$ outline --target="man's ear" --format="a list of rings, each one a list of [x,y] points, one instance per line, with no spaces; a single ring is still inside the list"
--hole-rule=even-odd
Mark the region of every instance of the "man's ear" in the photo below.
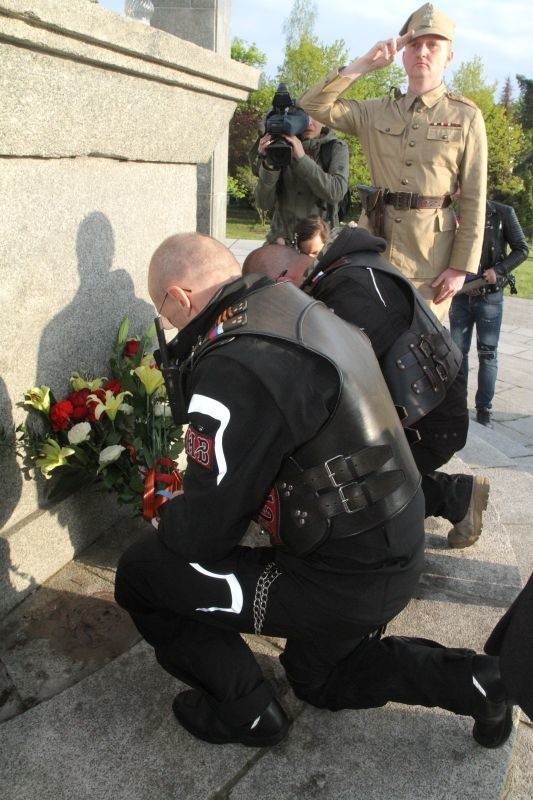
[[[450,43],[446,65],[446,68],[452,62],[454,54]]]
[[[178,285],[173,285],[169,287],[168,292],[169,296],[179,304],[183,312],[189,317],[191,310],[191,303],[190,294],[188,293]]]

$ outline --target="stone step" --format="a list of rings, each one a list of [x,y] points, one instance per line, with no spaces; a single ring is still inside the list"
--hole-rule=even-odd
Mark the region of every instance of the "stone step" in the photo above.
[[[237,746],[218,748],[195,740],[175,723],[169,706],[179,684],[159,668],[149,647],[141,641],[111,600],[114,566],[123,546],[144,530],[141,523],[133,530],[124,521],[108,536],[85,551],[6,618],[2,635],[2,657],[14,696],[13,716],[0,726],[0,792],[10,800],[125,798],[139,800],[186,798],[246,800],[255,795],[263,800],[319,797],[324,800],[365,796],[370,800],[456,797],[495,800],[505,797],[518,738],[516,732],[504,747],[493,752],[479,747],[471,737],[472,720],[440,710],[389,704],[385,708],[331,713],[295,702],[277,660],[280,642],[249,636],[259,660],[294,719],[289,737],[274,749],[250,750]],[[449,550],[446,539],[449,522],[428,520],[426,568],[415,599],[389,627],[389,633],[422,636],[453,646],[468,646],[480,650],[493,625],[519,591],[521,581],[509,527],[522,525],[529,508],[521,497],[532,477],[504,465],[489,469],[481,465],[469,466],[456,456],[447,467],[450,472],[482,470],[491,477],[492,486],[484,533],[473,549]],[[505,511],[501,511],[500,498],[505,497]],[[513,795],[512,800],[525,800],[526,796]]]

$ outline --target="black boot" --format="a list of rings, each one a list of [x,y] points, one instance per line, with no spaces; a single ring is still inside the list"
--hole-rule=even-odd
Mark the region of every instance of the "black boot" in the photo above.
[[[191,689],[178,694],[175,698],[172,705],[173,711],[180,724],[190,733],[200,739],[215,744],[239,743],[251,747],[264,747],[274,745],[281,741],[288,732],[289,720],[280,704],[276,699],[272,699],[267,707],[256,719],[245,725],[236,727],[231,727],[220,718],[199,690]]]
[[[475,694],[473,737],[481,745],[487,748],[497,748],[504,744],[511,734],[513,723],[513,703],[508,697],[500,675],[499,658],[481,655],[475,655],[472,660],[472,668],[473,690]]]
[[[489,409],[485,409],[481,408],[482,409],[477,409],[476,414],[476,419],[478,423],[490,429],[494,427],[491,418],[491,413]]]

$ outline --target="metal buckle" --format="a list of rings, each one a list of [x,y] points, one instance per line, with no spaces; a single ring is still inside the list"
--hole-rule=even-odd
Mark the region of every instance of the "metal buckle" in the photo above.
[[[435,369],[438,376],[443,383],[445,383],[448,379],[448,375],[446,370],[443,366],[443,365],[437,362],[435,362]]]
[[[427,359],[431,358],[434,354],[432,346],[430,342],[421,335],[419,343],[419,349]]]
[[[362,506],[352,509],[349,505],[349,498],[345,494],[345,489],[349,489],[350,487],[359,485],[355,481],[339,488],[339,492],[338,492],[343,508],[346,513],[351,514],[355,513],[363,508],[367,505],[366,503]]]
[[[334,487],[337,488],[341,486],[343,482],[339,483],[336,481],[334,476],[335,472],[330,468],[329,464],[337,459],[344,459],[343,455],[339,454],[324,462],[324,466],[328,477]]]
[[[411,207],[411,202],[413,194],[412,192],[397,192],[397,201],[393,208],[400,210],[409,210]]]

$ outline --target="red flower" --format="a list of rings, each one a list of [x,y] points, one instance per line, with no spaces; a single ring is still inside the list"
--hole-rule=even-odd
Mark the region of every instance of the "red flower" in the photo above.
[[[136,355],[139,349],[140,345],[140,341],[137,339],[128,339],[125,344],[123,354],[126,357],[132,357]]]
[[[50,418],[53,431],[55,432],[66,429],[70,423],[70,419],[74,409],[72,404],[69,400],[65,399],[54,404],[50,410]]]
[[[96,422],[95,411],[97,405],[98,405],[97,401],[93,400],[87,400],[87,417],[88,421],[92,422]],[[106,396],[105,391],[101,389],[98,389],[91,393],[97,396],[96,397],[105,402]]]
[[[104,385],[104,390],[110,390],[116,396],[121,390],[121,383],[119,379],[112,379],[107,381]]]
[[[87,398],[90,393],[88,389],[83,389],[72,393],[66,398],[73,405],[72,420],[81,421],[86,419],[88,415]]]

